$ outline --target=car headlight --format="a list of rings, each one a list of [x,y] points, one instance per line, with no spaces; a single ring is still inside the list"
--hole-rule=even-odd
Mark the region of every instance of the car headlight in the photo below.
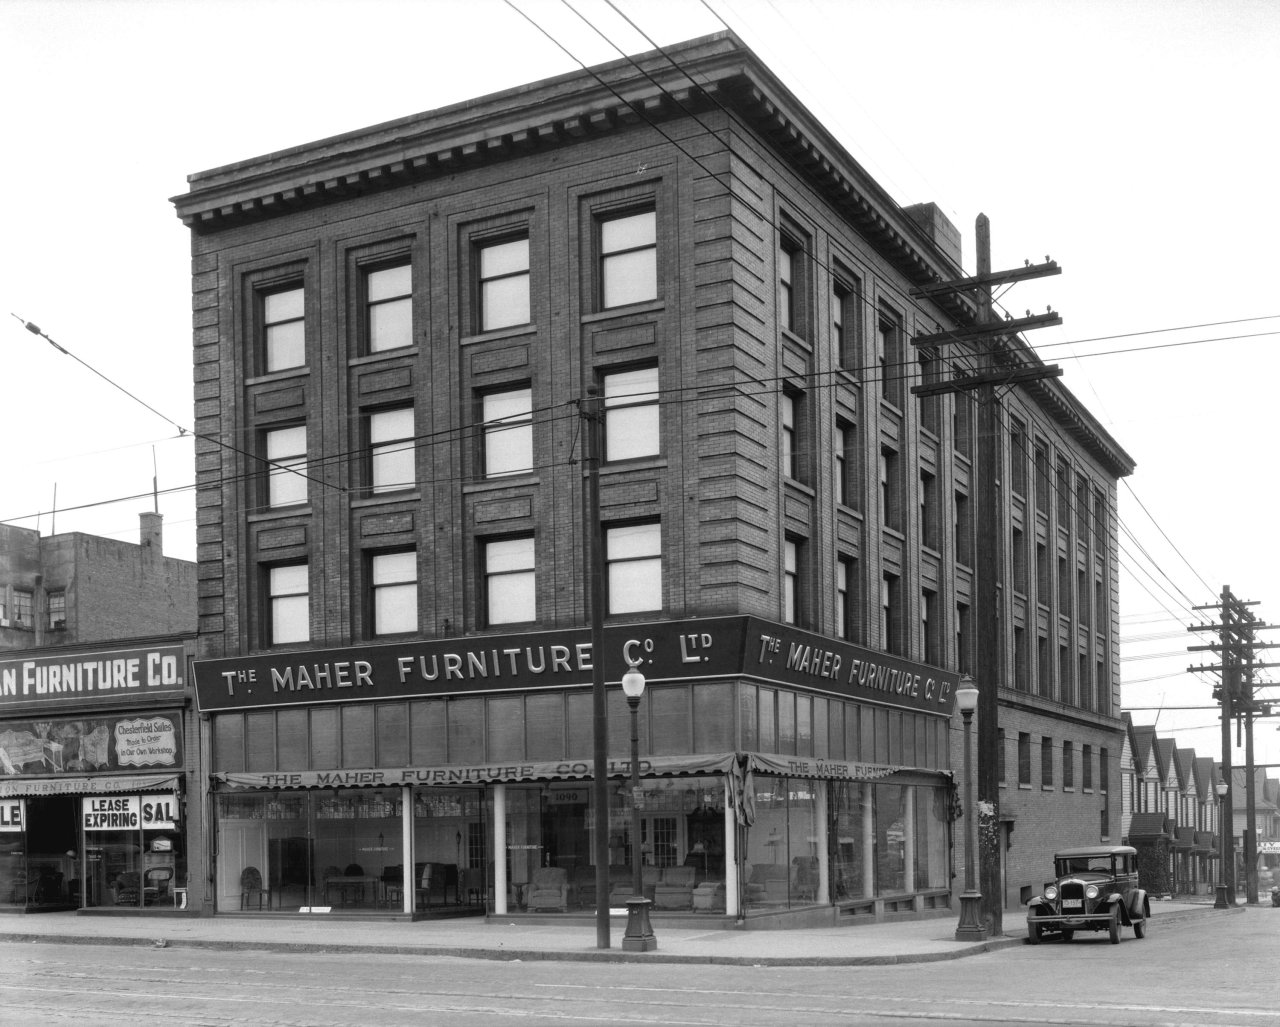
[[[1085,896],[1089,899],[1096,899],[1099,894],[1099,890],[1096,885],[1088,885],[1085,890]]]
[[[1046,899],[1051,901],[1056,899],[1058,895],[1058,889],[1054,886],[1047,886],[1044,892],[1044,896]]]

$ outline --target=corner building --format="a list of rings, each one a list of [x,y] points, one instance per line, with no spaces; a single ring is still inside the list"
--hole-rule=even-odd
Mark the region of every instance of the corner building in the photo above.
[[[194,175],[175,207],[192,234],[198,460],[200,657],[194,670],[211,771],[208,796],[217,908],[427,915],[462,912],[584,914],[631,892],[632,802],[640,808],[644,887],[657,915],[727,924],[824,923],[950,909],[955,877],[954,692],[973,645],[970,404],[948,397],[917,401],[908,386],[942,371],[937,355],[912,352],[911,335],[971,321],[972,307],[913,300],[914,285],[960,277],[958,236],[932,205],[899,208],[734,35],[716,36],[648,54]],[[1128,462],[1064,388],[1054,383],[1011,393],[1024,418],[1027,467],[1035,444],[1064,464],[1101,517],[1075,545],[1075,524],[1033,514],[1028,490],[1021,530],[1073,563],[1089,584],[1078,604],[1028,578],[1007,588],[1003,623],[1067,646],[1090,685],[1066,687],[1049,661],[1052,695],[1024,685],[1024,718],[1116,740],[1114,484]],[[599,660],[608,682],[609,808],[594,805],[592,675]],[[640,708],[641,788],[631,796],[629,711],[617,682],[633,659],[648,681]],[[591,645],[589,537],[600,529],[603,651]],[[607,816],[611,893],[597,895],[592,838]],[[956,351],[957,366],[977,366],[979,355]]]

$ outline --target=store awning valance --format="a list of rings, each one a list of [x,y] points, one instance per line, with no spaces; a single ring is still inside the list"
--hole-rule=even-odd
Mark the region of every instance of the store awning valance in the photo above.
[[[901,773],[922,773],[949,776],[949,772],[923,770],[919,768],[902,765],[886,765],[871,763],[753,753],[748,754],[750,769],[758,772],[792,777],[867,782],[879,780]]]
[[[116,775],[8,780],[0,780],[0,797],[36,797],[58,795],[74,795],[158,792],[176,792],[179,787],[179,775],[171,774]]]
[[[404,785],[459,786],[593,778],[593,760],[562,760],[554,761],[483,765],[445,765],[433,767],[352,769],[348,770],[279,772],[224,772],[211,775],[216,785],[239,789],[393,787]],[[725,773],[736,759],[734,752],[672,756],[649,756],[640,761],[640,774],[647,777]],[[610,760],[606,776],[625,779],[631,773],[629,760]]]

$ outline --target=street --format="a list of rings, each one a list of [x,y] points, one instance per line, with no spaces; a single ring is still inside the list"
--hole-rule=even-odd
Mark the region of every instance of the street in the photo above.
[[[235,1025],[338,1027],[342,1025],[453,1025],[666,1024],[697,1025],[966,1024],[1204,1025],[1208,1027],[1271,1027],[1280,1008],[1280,910],[1257,906],[1239,915],[1182,920],[1136,941],[1127,929],[1121,946],[1111,946],[1105,933],[1078,935],[1075,941],[1016,946],[970,958],[890,966],[801,968],[553,961],[508,962],[413,955],[279,953],[243,949],[10,943],[0,945],[0,1021],[24,1025],[110,1025],[157,1021],[169,1027]]]

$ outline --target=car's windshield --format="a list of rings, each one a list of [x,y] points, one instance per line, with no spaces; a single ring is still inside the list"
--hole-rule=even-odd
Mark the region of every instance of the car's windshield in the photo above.
[[[1093,857],[1078,857],[1057,860],[1057,876],[1088,873],[1107,875],[1112,875],[1112,864],[1110,856],[1095,856]]]

